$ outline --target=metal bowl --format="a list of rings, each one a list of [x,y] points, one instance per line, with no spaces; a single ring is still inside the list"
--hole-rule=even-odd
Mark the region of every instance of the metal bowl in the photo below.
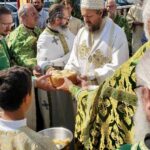
[[[73,139],[73,135],[71,131],[65,128],[61,127],[53,127],[55,128],[50,128],[39,131],[39,133],[45,136],[48,136],[50,140],[52,140],[58,149],[62,149],[68,145],[72,140]],[[66,141],[68,142],[63,142]]]

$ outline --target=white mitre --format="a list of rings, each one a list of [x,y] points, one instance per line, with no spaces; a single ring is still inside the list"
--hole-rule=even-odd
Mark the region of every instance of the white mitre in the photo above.
[[[94,10],[104,9],[104,0],[81,0],[81,8],[93,9]]]

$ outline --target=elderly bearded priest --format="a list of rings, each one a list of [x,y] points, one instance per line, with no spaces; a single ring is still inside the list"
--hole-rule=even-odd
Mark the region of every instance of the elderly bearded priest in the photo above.
[[[150,62],[150,49],[149,49],[140,61],[136,68],[137,87],[136,87],[135,91],[138,98],[137,107],[134,120],[135,126],[135,136],[134,140],[135,143],[132,145],[127,144],[121,147],[120,150],[127,150],[131,149],[138,150],[149,150],[150,148],[150,68],[149,70]]]

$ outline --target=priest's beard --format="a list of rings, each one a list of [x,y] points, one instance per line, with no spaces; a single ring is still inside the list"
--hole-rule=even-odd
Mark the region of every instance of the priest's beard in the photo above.
[[[149,123],[146,117],[145,111],[143,110],[143,106],[141,98],[141,94],[136,95],[138,96],[138,104],[136,112],[134,118],[135,129],[134,130],[135,133],[134,138],[134,142],[139,142],[139,141],[144,139],[145,135],[148,133],[150,133],[150,121]]]
[[[68,29],[67,28],[67,25],[62,25],[54,29],[57,31],[61,33],[65,31],[64,30]]]
[[[98,31],[100,28],[100,24],[99,23],[95,24],[86,23],[85,26],[85,27],[88,31],[93,32]],[[89,25],[88,26],[88,24],[89,24]]]

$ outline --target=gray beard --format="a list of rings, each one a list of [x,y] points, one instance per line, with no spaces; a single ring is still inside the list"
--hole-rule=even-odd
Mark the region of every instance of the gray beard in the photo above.
[[[134,131],[135,135],[134,136],[134,142],[138,142],[142,140],[144,140],[146,134],[149,133],[150,133],[150,121],[149,123],[146,117],[145,111],[143,110],[143,106],[141,98],[138,97],[138,104],[136,112],[134,118],[134,122],[135,126]]]
[[[60,26],[62,27],[58,27],[57,30],[59,33],[65,33],[67,31],[67,27],[65,26]]]

